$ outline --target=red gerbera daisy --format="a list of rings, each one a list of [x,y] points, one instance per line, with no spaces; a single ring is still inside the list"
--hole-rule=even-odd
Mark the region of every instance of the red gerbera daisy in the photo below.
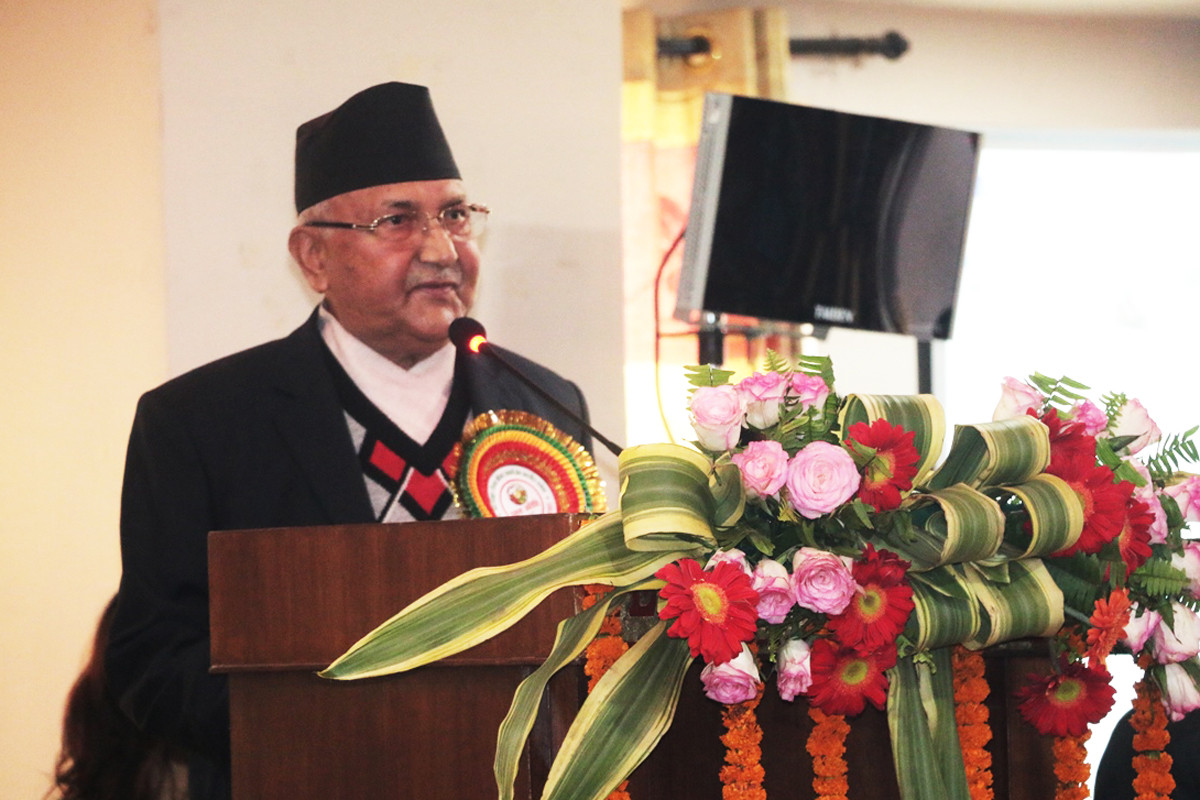
[[[869,426],[863,422],[852,424],[847,431],[846,445],[861,463],[865,459],[863,479],[858,494],[859,498],[879,511],[891,510],[900,507],[901,493],[911,490],[920,456],[914,445],[914,433],[880,418]]]
[[[1050,408],[1045,414],[1039,417],[1040,421],[1048,427],[1052,461],[1069,459],[1081,454],[1094,460],[1096,443],[1095,438],[1086,434],[1082,425],[1060,417],[1056,408]],[[1031,410],[1030,415],[1039,416]]]
[[[740,653],[742,644],[753,639],[756,629],[758,593],[751,585],[750,578],[738,565],[727,562],[718,562],[711,571],[706,571],[694,559],[682,559],[659,569],[655,576],[667,582],[659,594],[667,601],[659,615],[662,620],[676,619],[666,633],[677,638],[687,638],[692,656],[702,655],[706,662],[713,664],[725,663]]]
[[[1114,539],[1121,533],[1126,521],[1126,507],[1133,492],[1133,485],[1128,482],[1115,483],[1112,471],[1106,467],[1096,464],[1094,455],[1078,452],[1067,458],[1052,461],[1046,472],[1057,476],[1067,482],[1079,497],[1084,506],[1084,525],[1082,533],[1075,544],[1054,554],[1058,556],[1070,555],[1077,552],[1096,553],[1106,544]]]
[[[1150,528],[1154,520],[1149,505],[1145,502],[1132,497],[1127,504],[1127,511],[1124,524],[1118,535],[1121,557],[1125,564],[1127,576],[1143,564],[1151,556],[1150,539]]]
[[[860,652],[868,652],[883,647],[892,647],[897,637],[903,629],[914,606],[911,588],[905,579],[908,563],[889,551],[877,551],[868,543],[861,559],[855,562],[852,568],[852,574],[860,589],[843,613],[829,618],[827,626],[842,645],[853,648]]]
[[[1085,733],[1088,725],[1099,722],[1113,706],[1115,690],[1111,685],[1111,675],[1104,668],[1089,668],[1080,663],[1067,664],[1059,673],[1048,676],[1030,675],[1032,683],[1017,690],[1016,695],[1020,701],[1019,709],[1023,717],[1043,735],[1066,736],[1079,736]]]
[[[832,639],[820,638],[813,644],[810,655],[812,681],[809,691],[809,702],[827,714],[856,715],[863,711],[867,702],[882,710],[886,705],[888,681],[885,672],[896,664],[895,648],[885,648],[867,653],[860,653],[852,648],[838,646]]]

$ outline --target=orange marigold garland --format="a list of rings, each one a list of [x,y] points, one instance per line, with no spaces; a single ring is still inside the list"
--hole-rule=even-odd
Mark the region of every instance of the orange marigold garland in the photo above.
[[[985,660],[980,652],[959,646],[953,651],[955,715],[967,782],[971,800],[990,800],[994,797],[991,754],[986,748],[992,737],[988,711],[985,701],[990,691],[985,675]]]
[[[584,671],[589,680],[587,691],[591,692],[595,685],[619,657],[628,650],[628,645],[622,637],[622,624],[618,613],[615,609],[609,613],[602,622],[596,637],[586,646]],[[584,610],[590,608],[613,587],[602,584],[592,584],[584,587],[586,592],[581,604]]]
[[[726,747],[725,765],[720,772],[723,800],[766,800],[767,796],[762,784],[765,772],[761,762],[761,743],[763,732],[757,721],[755,710],[762,698],[761,684],[756,697],[745,702],[726,706],[721,716],[727,732],[720,739]]]
[[[628,645],[622,637],[622,625],[618,610],[614,609],[604,618],[596,637],[586,646],[584,671],[588,678],[588,692],[590,693],[600,679],[623,653],[628,650]],[[581,603],[582,609],[589,609],[613,588],[609,585],[601,584],[592,584],[584,587],[586,593]],[[626,790],[627,780],[609,795],[607,800],[630,800],[630,796]]]
[[[1056,800],[1086,800],[1090,795],[1086,784],[1090,774],[1090,768],[1086,761],[1086,743],[1092,734],[1089,730],[1078,736],[1062,736],[1054,738],[1053,753],[1055,757],[1055,775],[1058,781],[1058,785],[1055,796]]]
[[[847,779],[847,765],[844,758],[846,737],[850,727],[842,715],[829,715],[810,704],[808,714],[815,724],[808,738],[806,747],[813,760],[813,788],[818,800],[846,800],[849,787]]]
[[[1135,752],[1133,763],[1136,775],[1133,781],[1133,787],[1136,793],[1135,800],[1168,800],[1175,787],[1175,782],[1171,774],[1172,758],[1165,750],[1170,738],[1167,728],[1167,720],[1159,688],[1150,678],[1146,677],[1137,683],[1131,722],[1134,732],[1133,744]]]

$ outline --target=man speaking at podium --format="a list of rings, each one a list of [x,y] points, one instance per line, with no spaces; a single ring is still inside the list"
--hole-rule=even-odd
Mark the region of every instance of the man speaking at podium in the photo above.
[[[478,238],[489,210],[468,196],[425,87],[390,82],[361,91],[333,111],[299,126],[295,154],[295,199],[299,218],[287,244],[309,285],[324,299],[306,322],[288,337],[234,354],[176,378],[144,395],[138,405],[127,455],[121,510],[122,575],[118,609],[106,658],[111,690],[125,712],[143,729],[187,751],[192,800],[229,797],[229,693],[224,677],[210,675],[206,535],[212,530],[436,519],[457,514],[449,488],[448,459],[469,418],[488,409],[521,409],[546,419],[590,449],[586,404],[576,385],[510,352],[504,357],[585,423],[581,426],[492,362],[457,353],[447,336],[451,321],[470,312],[480,269]]]

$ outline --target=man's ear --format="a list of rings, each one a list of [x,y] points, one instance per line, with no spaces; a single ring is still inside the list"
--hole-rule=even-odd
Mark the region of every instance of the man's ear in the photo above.
[[[323,257],[324,241],[318,232],[299,224],[289,234],[288,249],[301,270],[311,289],[322,295],[328,288],[328,280],[325,273]]]

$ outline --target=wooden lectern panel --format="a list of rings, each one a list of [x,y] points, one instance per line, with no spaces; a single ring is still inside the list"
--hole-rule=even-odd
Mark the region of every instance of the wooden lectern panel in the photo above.
[[[234,800],[328,800],[370,798],[481,800],[497,796],[492,770],[497,730],[517,686],[550,652],[557,623],[576,611],[577,592],[567,589],[554,594],[509,632],[453,658],[399,675],[349,682],[327,681],[314,675],[359,638],[419,596],[472,567],[511,563],[534,555],[577,529],[586,517],[552,516],[510,519],[223,532],[210,534],[210,571],[214,669],[230,674]],[[704,697],[697,662],[686,678],[675,721],[658,747],[632,775],[629,790],[634,800],[721,800],[721,705]],[[1014,643],[987,651],[995,796],[1019,800],[1041,800],[1054,794],[1052,742],[1020,719],[1010,693],[1023,677],[1045,661],[1026,644]],[[804,748],[811,725],[804,702],[786,703],[770,685],[758,710],[768,797],[812,799],[812,760]],[[578,664],[561,671],[546,695],[518,776],[516,798],[538,798],[553,756],[583,698],[586,683]],[[852,797],[899,800],[885,713],[870,708],[851,722],[847,758]]]
[[[399,675],[356,681],[329,681],[315,675],[362,636],[426,592],[472,567],[507,564],[533,556],[576,530],[587,517],[564,515],[502,519],[215,532],[209,538],[213,669],[230,675],[234,800],[361,798],[489,798],[497,796],[492,770],[497,730],[519,682],[544,660],[552,645],[558,621],[576,612],[576,590],[559,590],[509,631],[455,657]],[[536,797],[554,752],[581,701],[584,684],[580,668],[566,668],[551,686],[522,764],[517,797]]]

